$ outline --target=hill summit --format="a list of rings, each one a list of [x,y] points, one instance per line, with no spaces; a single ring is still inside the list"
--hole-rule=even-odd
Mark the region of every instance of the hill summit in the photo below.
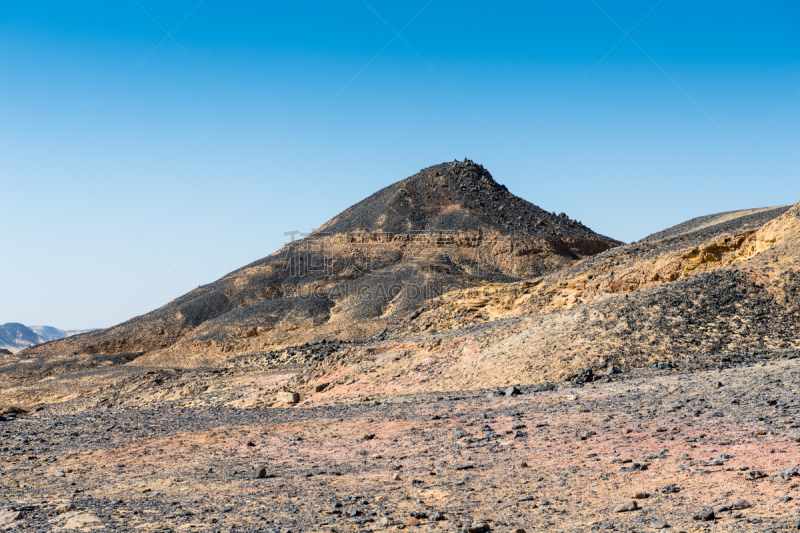
[[[414,175],[384,188],[339,214],[319,229],[320,232],[336,234],[355,232],[381,232],[397,234],[425,231],[495,232],[501,234],[513,234],[541,236],[550,235],[566,237],[609,239],[597,234],[565,214],[550,213],[510,193],[506,187],[496,182],[487,169],[465,158],[462,162],[443,163],[426,168]]]
[[[498,184],[484,167],[468,160],[432,166],[381,190],[339,214],[307,238],[287,244],[277,252],[184,295],[157,310],[114,327],[46,345],[42,353],[93,353],[116,354],[146,351],[148,364],[185,365],[213,363],[240,353],[267,351],[324,339],[358,340],[371,337],[413,315],[428,300],[452,290],[486,283],[520,280],[553,272],[583,258],[616,246],[621,243],[596,233],[566,215],[550,213],[510,193],[505,186]]]

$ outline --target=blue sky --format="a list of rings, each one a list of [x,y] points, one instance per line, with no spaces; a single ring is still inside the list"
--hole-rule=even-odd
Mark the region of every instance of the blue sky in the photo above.
[[[439,162],[468,157],[484,165],[514,193],[546,209],[566,212],[599,232],[628,242],[695,216],[743,208],[794,203],[800,199],[800,5],[795,2],[612,2],[608,0],[496,3],[441,0],[309,2],[159,2],[142,0],[113,2],[0,2],[0,303],[0,323],[12,321],[69,328],[105,327],[156,308],[185,292],[277,250],[285,241],[283,231],[314,228],[375,190]]]

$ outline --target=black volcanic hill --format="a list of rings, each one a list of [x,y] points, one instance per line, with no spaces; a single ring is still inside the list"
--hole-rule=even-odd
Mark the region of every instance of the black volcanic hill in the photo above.
[[[412,176],[382,189],[339,214],[317,231],[324,233],[374,232],[405,233],[420,231],[493,231],[503,234],[550,235],[578,238],[597,238],[609,240],[563,214],[550,213],[510,193],[506,187],[496,182],[487,169],[466,159],[462,162],[445,163],[426,168]]]
[[[578,260],[621,244],[596,233],[563,214],[557,216],[511,194],[480,165],[465,161],[436,165],[381,190],[333,218],[312,235],[195,290],[150,313],[111,328],[48,344],[36,349],[41,353],[85,352],[115,354],[143,351],[156,353],[150,363],[185,364],[181,356],[212,354],[218,359],[248,351],[267,350],[322,339],[357,340],[376,335],[389,325],[406,319],[428,299],[454,289],[488,283],[525,279],[558,270]]]

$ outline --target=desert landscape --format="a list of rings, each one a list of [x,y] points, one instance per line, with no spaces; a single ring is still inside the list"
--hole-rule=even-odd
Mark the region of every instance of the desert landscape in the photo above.
[[[430,166],[348,208],[309,235],[153,311],[109,328],[66,337],[0,356],[0,528],[23,531],[261,531],[266,532],[445,531],[475,533],[490,531],[783,531],[800,529],[800,268],[800,204],[747,209],[696,218],[628,244],[592,231],[572,214],[548,212],[514,195],[480,164],[466,159]]]

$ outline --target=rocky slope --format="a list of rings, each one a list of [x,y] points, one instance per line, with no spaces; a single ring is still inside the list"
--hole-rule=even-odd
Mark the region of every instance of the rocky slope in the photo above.
[[[387,332],[387,341],[365,348],[358,347],[307,365],[290,385],[310,402],[325,402],[325,393],[335,397],[381,396],[382,391],[402,392],[459,390],[513,383],[534,384],[571,380],[586,382],[617,372],[659,364],[667,368],[693,369],[742,364],[758,360],[762,352],[778,357],[800,347],[800,208],[800,204],[771,211],[772,218],[752,220],[753,214],[743,214],[732,227],[729,220],[696,233],[615,248],[547,276],[514,283],[490,283],[480,287],[458,290],[428,301],[420,314]]]
[[[385,188],[333,218],[308,238],[290,244],[270,256],[246,266],[213,283],[197,289],[159,309],[115,327],[36,348],[39,354],[105,353],[110,354],[144,352],[147,363],[169,366],[199,366],[215,363],[241,353],[263,352],[298,344],[334,338],[347,341],[370,338],[413,315],[426,300],[456,289],[475,286],[487,281],[516,281],[553,272],[581,259],[617,246],[618,242],[595,233],[564,214],[549,213],[511,194],[481,166],[467,160],[428,167],[411,177]]]
[[[229,355],[218,367],[174,374],[172,370],[148,378],[143,369],[166,365],[142,350],[117,354],[91,353],[42,353],[41,347],[6,360],[0,367],[4,392],[0,402],[28,406],[72,401],[70,409],[94,409],[112,405],[133,408],[176,402],[180,405],[277,406],[370,401],[421,393],[476,390],[517,384],[546,387],[565,382],[580,384],[613,379],[617,374],[653,366],[669,371],[691,371],[747,365],[769,359],[788,357],[800,346],[800,273],[796,268],[800,247],[799,205],[716,217],[714,225],[705,220],[691,232],[682,231],[609,250],[552,273],[520,281],[485,280],[468,289],[458,289],[428,300],[406,318],[393,324],[385,321],[380,336],[305,342],[303,329],[282,348]],[[55,375],[59,379],[43,382],[42,377]],[[662,265],[658,277],[652,265]],[[220,363],[204,359],[207,366]],[[163,358],[168,352],[154,352]]]

